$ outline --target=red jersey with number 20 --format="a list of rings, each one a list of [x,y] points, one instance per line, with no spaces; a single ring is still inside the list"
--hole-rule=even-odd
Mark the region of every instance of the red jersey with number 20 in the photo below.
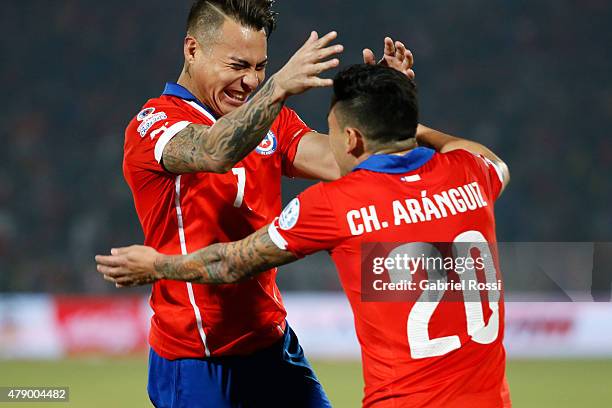
[[[510,401],[505,379],[505,352],[502,344],[504,315],[503,296],[496,301],[465,303],[462,297],[457,301],[424,302],[420,301],[363,301],[361,249],[365,242],[398,243],[488,242],[487,247],[496,248],[493,204],[501,189],[501,174],[492,162],[463,150],[441,154],[420,146],[405,155],[374,155],[363,162],[351,173],[334,182],[318,184],[306,190],[290,203],[268,229],[270,236],[278,246],[301,257],[320,250],[329,250],[354,313],[357,336],[361,345],[365,384],[364,407],[476,407],[481,408],[510,406]],[[494,276],[501,276],[494,268]]]
[[[126,129],[124,152],[124,175],[132,191],[135,205],[145,236],[145,243],[166,254],[185,254],[214,243],[239,240],[271,222],[281,209],[281,174],[292,176],[294,159],[300,138],[310,130],[291,109],[283,108],[267,135],[257,148],[225,174],[197,173],[178,175],[167,172],[160,162],[164,148],[173,137],[190,124],[214,125],[215,117],[188,91],[179,85],[168,83],[162,96],[148,101]],[[152,347],[162,357],[169,359],[245,354],[269,346],[283,335],[286,314],[275,280],[276,268],[245,282],[223,285],[202,285],[166,280],[156,282],[153,286],[150,302],[154,312],[149,339]]]

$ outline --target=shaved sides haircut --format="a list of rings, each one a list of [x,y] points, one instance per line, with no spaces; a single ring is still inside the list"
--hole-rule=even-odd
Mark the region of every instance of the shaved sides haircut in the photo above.
[[[186,30],[188,34],[198,39],[209,40],[215,40],[219,30],[226,18],[231,19],[244,26],[258,31],[264,29],[268,38],[276,26],[276,19],[277,13],[272,10],[273,0],[198,0],[193,3],[188,17]]]

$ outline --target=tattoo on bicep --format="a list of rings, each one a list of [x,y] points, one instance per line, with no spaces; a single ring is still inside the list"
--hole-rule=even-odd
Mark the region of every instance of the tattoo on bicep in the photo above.
[[[261,141],[282,109],[283,101],[274,101],[274,78],[271,78],[251,100],[241,107],[222,117],[211,127],[191,124],[172,138],[165,147],[163,154],[163,165],[169,171],[177,174],[201,171],[225,171],[248,155]]]
[[[163,151],[162,158],[163,166],[169,171],[173,173],[180,174],[207,170],[205,164],[207,160],[211,160],[202,149],[203,144],[202,140],[207,137],[211,127],[203,125],[191,124],[178,133],[168,142]]]
[[[167,279],[172,279],[202,283],[225,283],[236,282],[255,275],[271,268],[291,262],[298,258],[290,252],[279,249],[272,241],[267,232],[267,228],[263,228],[248,237],[240,241],[222,244],[214,244],[188,255],[169,257],[155,264],[155,269]]]
[[[215,125],[213,131],[207,140],[205,150],[210,156],[233,162],[238,162],[254,149],[261,141],[282,109],[283,101],[273,102],[274,90],[274,78],[271,78],[248,103],[227,115],[223,116]]]

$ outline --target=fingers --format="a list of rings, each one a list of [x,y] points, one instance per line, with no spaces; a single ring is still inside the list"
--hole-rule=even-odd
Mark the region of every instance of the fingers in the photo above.
[[[311,73],[313,75],[318,75],[323,72],[339,65],[339,60],[335,58],[330,60],[315,64],[312,66]]]
[[[382,65],[390,67],[403,73],[407,76],[412,79],[416,76],[412,68],[414,63],[414,57],[411,51],[407,49],[403,43],[399,41],[393,41],[390,37],[386,37],[384,41],[385,46],[384,49],[384,54],[382,58],[378,63]],[[364,62],[365,60],[365,49],[364,51]]]
[[[332,46],[322,49],[316,54],[318,60],[321,60],[333,55],[336,54],[343,52],[344,48],[343,45],[338,44],[333,46]]]
[[[97,265],[97,271],[105,275],[103,279],[110,280],[106,278],[109,277],[113,278],[124,275],[125,271],[124,267],[126,263],[126,259],[122,256],[114,255],[96,255],[95,258]]]
[[[311,47],[316,48],[323,48],[329,44],[332,41],[337,38],[337,31],[332,31],[323,36],[324,37],[319,38],[317,31],[312,31],[309,37],[306,41],[302,47],[302,49]]]
[[[114,267],[116,268],[100,265],[96,266],[98,271],[103,274],[103,279],[109,282],[114,283],[116,287],[127,287],[136,286],[139,284],[136,279],[136,278],[130,275],[125,275],[126,271],[125,271],[118,267]]]
[[[395,48],[393,40],[389,37],[385,37],[384,42],[384,55],[390,56],[394,56],[396,51]]]
[[[407,51],[405,47],[401,42],[397,41],[396,43],[395,41],[395,56],[398,60],[398,61],[402,62],[406,60],[406,51]]]
[[[107,281],[115,283],[113,282],[115,282],[115,278],[111,277],[107,275],[103,275],[103,279]]]
[[[98,264],[97,267],[97,271],[105,275],[105,280],[106,278],[107,277],[116,278],[125,274],[125,272],[122,267],[114,267],[103,265]]]
[[[275,75],[275,83],[278,87],[281,95],[285,97],[302,93],[313,87],[318,87],[329,86],[333,84],[333,80],[325,80],[318,78],[318,75],[326,71],[339,65],[339,61],[336,57],[326,61],[325,60],[344,51],[344,47],[340,44],[330,45],[338,36],[337,31],[332,31],[319,38],[317,33],[314,30],[306,42]]]
[[[314,43],[314,42],[318,40],[318,33],[315,31],[311,31],[311,32],[308,38],[304,44],[301,48],[305,48],[307,46]]]
[[[111,248],[111,254],[114,255],[121,255],[129,253],[129,251],[138,247],[140,246],[138,245],[132,245],[128,247]]]
[[[116,287],[125,287],[134,286],[137,284],[135,279],[130,276],[117,275],[112,273],[104,272],[103,279],[109,282],[114,283]],[[97,269],[100,271],[100,268]]]
[[[362,51],[363,55],[363,60],[365,64],[374,65],[376,64],[376,62],[374,54],[372,50],[370,49],[365,49]]]
[[[125,265],[125,259],[123,256],[119,255],[96,255],[95,257],[96,263],[106,266],[116,267]]]
[[[403,43],[396,41],[395,43],[396,51],[395,55],[398,60],[402,62],[402,67],[407,70],[413,67],[414,61],[414,57],[411,51],[407,49]]]
[[[314,42],[314,46],[317,48],[323,48],[327,46],[330,42],[337,38],[337,34],[338,35],[336,31],[331,31],[324,36]]]
[[[336,39],[338,35],[336,31],[332,31],[310,44],[311,49],[306,51],[303,62],[305,62],[304,71],[308,76],[304,84],[308,87],[322,87],[331,86],[334,82],[330,79],[324,79],[317,77],[322,73],[339,65],[339,58],[334,58],[326,61],[322,61],[336,54],[343,52],[344,48],[342,44],[329,45],[332,41]]]
[[[331,79],[327,79],[323,78],[313,77],[308,82],[308,86],[312,88],[316,88],[329,87],[333,86],[333,80]]]

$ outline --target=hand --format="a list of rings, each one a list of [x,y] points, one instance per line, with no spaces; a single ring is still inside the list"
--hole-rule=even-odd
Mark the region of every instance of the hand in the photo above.
[[[111,250],[111,255],[96,255],[97,270],[104,275],[105,280],[115,283],[115,287],[125,287],[149,284],[163,278],[163,275],[155,270],[155,262],[161,255],[155,250],[149,247],[137,245]]]
[[[404,44],[399,41],[393,42],[392,38],[386,37],[384,41],[384,56],[378,63],[378,64],[390,67],[403,73],[410,78],[414,80],[415,73],[412,69],[414,62],[414,58],[412,52],[405,47]],[[372,65],[376,64],[374,53],[369,49],[363,49],[363,55],[364,63]]]
[[[319,39],[317,32],[313,31],[308,39],[304,44],[273,77],[276,85],[285,96],[295,95],[304,92],[309,89],[319,87],[327,87],[333,85],[333,80],[321,78],[317,76],[326,71],[339,65],[339,60],[335,58],[323,62],[323,60],[335,54],[343,52],[343,46],[338,44],[332,46],[328,46],[330,42],[337,38],[337,34],[334,30]]]

